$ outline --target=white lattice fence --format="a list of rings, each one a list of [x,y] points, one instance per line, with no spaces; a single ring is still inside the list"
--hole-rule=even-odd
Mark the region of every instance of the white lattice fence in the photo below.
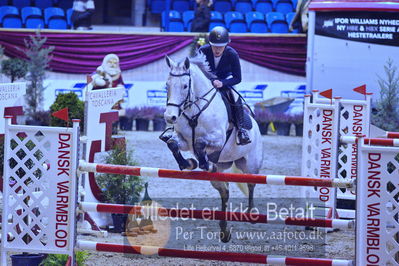
[[[340,136],[369,136],[370,131],[371,99],[371,94],[367,94],[365,100],[354,100],[340,99],[341,107],[339,111],[340,115],[339,124],[339,132]],[[356,144],[352,144],[338,143],[337,172],[337,178],[344,179],[352,179],[357,177],[357,151]],[[337,189],[337,205],[344,208],[337,207],[339,216],[345,218],[355,218],[355,192],[342,188]],[[317,91],[313,91],[313,102],[323,104],[330,105],[330,100],[325,98],[320,98]]]
[[[357,243],[356,247],[357,263],[358,266],[369,265],[399,265],[399,169],[399,147],[387,147],[360,145],[359,152],[359,164],[364,166],[359,168],[359,175],[362,179],[362,182],[358,182],[357,199]]]
[[[75,158],[77,144],[78,126],[75,122],[74,128],[59,128],[12,125],[8,118],[5,133],[4,191],[3,198],[2,234],[8,237],[8,241],[4,241],[7,237],[3,237],[2,246],[2,261],[4,266],[7,251],[53,253],[60,253],[72,255],[75,235],[75,220],[70,217],[75,217],[76,203],[76,170],[77,162]]]
[[[310,103],[310,97],[305,95],[304,122],[304,130],[302,154],[302,176],[307,176],[317,178],[335,178],[336,174],[336,158],[338,143],[338,137],[339,115],[340,103],[337,99],[334,104],[330,105],[315,103]],[[321,208],[326,208],[334,214],[335,210],[336,189],[332,188],[318,187],[312,188],[304,188],[306,198],[314,198],[318,200]]]

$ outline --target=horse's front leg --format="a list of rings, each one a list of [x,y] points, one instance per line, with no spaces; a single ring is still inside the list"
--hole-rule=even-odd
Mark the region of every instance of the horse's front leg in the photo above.
[[[183,139],[182,141],[175,133],[172,137],[171,136],[167,142],[168,149],[169,148],[170,149],[173,155],[179,166],[180,170],[185,170],[183,169],[192,170],[196,168],[197,168],[197,162],[193,159],[192,158],[188,159],[188,160],[183,157],[180,150],[179,145],[186,144]]]
[[[206,171],[209,171],[209,162],[207,154],[205,149],[207,144],[207,143],[204,139],[200,138],[196,140],[194,144],[194,152],[199,164],[199,168]]]

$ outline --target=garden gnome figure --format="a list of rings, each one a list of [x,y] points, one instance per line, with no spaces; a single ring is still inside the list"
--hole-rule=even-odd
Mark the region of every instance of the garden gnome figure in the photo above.
[[[96,71],[94,75],[92,75],[92,80],[93,90],[108,88],[114,88],[124,84],[123,81],[119,64],[119,57],[114,54],[109,54],[104,57],[101,66],[97,67]]]

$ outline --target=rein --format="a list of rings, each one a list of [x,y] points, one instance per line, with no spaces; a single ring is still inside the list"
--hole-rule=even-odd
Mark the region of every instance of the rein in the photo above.
[[[179,115],[181,114],[187,119],[188,123],[192,130],[192,147],[195,153],[196,153],[194,144],[195,142],[195,128],[196,128],[198,124],[198,120],[203,111],[205,111],[209,106],[215,97],[217,93],[217,91],[214,87],[207,92],[205,94],[198,98],[194,101],[191,100],[191,76],[190,72],[186,72],[181,74],[175,74],[171,72],[169,74],[174,77],[190,76],[189,77],[189,86],[187,96],[184,101],[179,104],[171,103],[167,102],[167,106],[171,106],[178,107],[179,109]],[[189,108],[194,105],[198,108],[198,113],[190,117],[185,113],[185,109]],[[197,102],[200,100],[202,100],[206,101],[206,103],[201,109]],[[214,89],[215,91],[214,93],[208,101],[205,97],[213,91]],[[183,105],[183,110],[182,108]]]

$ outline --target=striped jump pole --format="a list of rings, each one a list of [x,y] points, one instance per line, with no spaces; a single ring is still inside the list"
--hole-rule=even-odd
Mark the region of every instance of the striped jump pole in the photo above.
[[[125,245],[78,240],[77,245],[78,249],[105,252],[111,252],[128,254],[149,255],[157,255],[163,257],[172,257],[207,260],[220,261],[240,262],[245,263],[254,263],[274,265],[296,265],[329,266],[346,266],[353,265],[353,261],[349,260],[329,259],[309,258],[289,257],[247,253],[220,252],[184,250],[164,248],[151,246],[145,246]]]
[[[381,146],[395,147],[399,147],[399,139],[392,138],[359,138],[354,136],[342,136],[341,138],[340,136],[340,141],[344,143],[349,143],[353,144],[358,142],[360,140],[358,139],[362,139],[364,144],[368,145]]]
[[[185,209],[167,208],[152,206],[142,206],[113,204],[107,204],[87,202],[81,202],[80,205],[81,210],[91,212],[115,213],[126,214],[150,216],[173,217],[209,220],[221,220],[237,222],[247,222],[265,224],[280,224],[301,226],[324,227],[329,228],[350,229],[354,228],[354,220],[330,219],[323,219],[301,218],[290,217],[280,218],[275,216],[271,217],[264,214],[236,212],[226,212],[214,210],[205,210]]]
[[[349,189],[354,187],[354,180],[330,179],[325,179],[294,176],[249,174],[229,173],[223,173],[199,171],[181,171],[156,168],[140,167],[126,166],[106,164],[88,163],[84,161],[80,161],[79,166],[79,170],[85,172],[89,172],[113,174],[129,175],[151,177],[168,178],[185,179],[194,180],[217,181],[228,182],[249,183],[260,184],[283,185],[308,186],[325,187],[334,187],[347,188]]]
[[[387,138],[398,138],[399,140],[399,132],[386,132],[384,137]]]

